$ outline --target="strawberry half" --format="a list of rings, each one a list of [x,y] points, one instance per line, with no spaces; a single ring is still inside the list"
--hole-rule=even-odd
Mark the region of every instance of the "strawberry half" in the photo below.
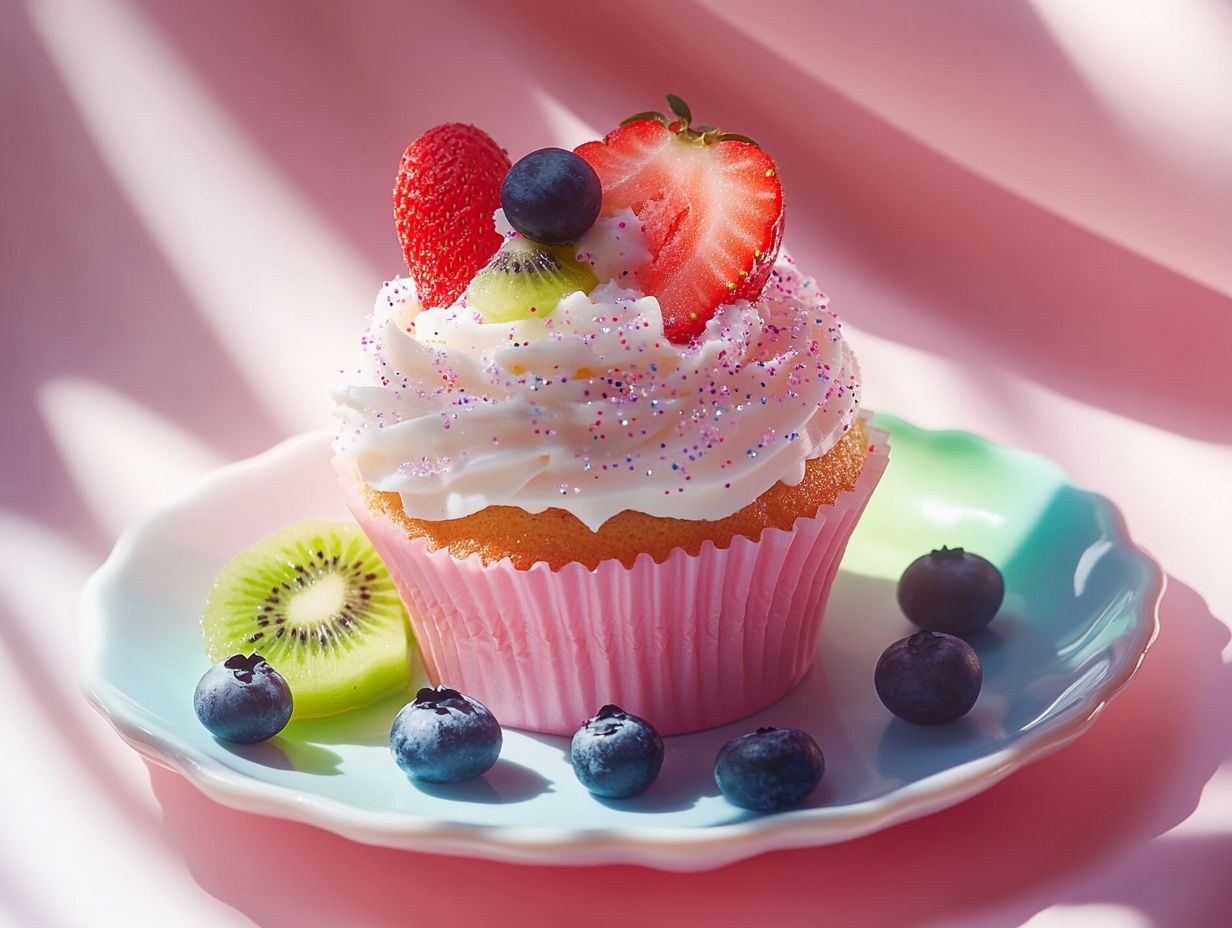
[[[425,307],[446,306],[454,302],[502,243],[495,229],[492,213],[501,206],[500,186],[511,165],[509,157],[492,138],[474,126],[452,123],[432,128],[409,145],[403,155],[393,191],[395,228],[420,300]]]
[[[603,214],[630,207],[641,221],[652,259],[638,276],[642,291],[657,297],[664,313],[666,335],[675,343],[685,343],[700,333],[718,305],[741,299],[758,299],[779,252],[783,221],[783,194],[774,161],[753,140],[704,126],[692,127],[690,110],[678,97],[667,97],[677,118],[671,122],[660,113],[645,113],[631,118],[600,141],[583,144],[574,151],[594,167],[603,185]]]

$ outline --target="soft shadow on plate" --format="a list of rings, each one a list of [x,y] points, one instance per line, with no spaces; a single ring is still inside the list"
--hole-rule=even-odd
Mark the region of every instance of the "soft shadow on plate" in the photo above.
[[[340,774],[342,758],[334,752],[316,745],[293,740],[281,735],[268,741],[251,744],[238,744],[215,738],[216,743],[229,752],[252,763],[276,770],[285,770],[317,775],[331,776]]]
[[[299,742],[322,744],[375,746],[388,744],[393,720],[399,710],[414,698],[414,691],[408,689],[392,694],[369,705],[332,716],[294,721],[284,730],[284,737]]]
[[[552,781],[538,772],[526,766],[501,758],[485,774],[460,783],[450,784],[438,784],[408,778],[408,782],[423,793],[437,798],[468,803],[514,803],[523,802],[553,790]]]

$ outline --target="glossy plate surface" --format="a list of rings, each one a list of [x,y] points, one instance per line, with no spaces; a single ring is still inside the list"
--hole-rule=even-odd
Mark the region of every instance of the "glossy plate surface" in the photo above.
[[[924,431],[887,415],[874,421],[891,432],[891,463],[851,542],[828,606],[817,665],[797,690],[759,715],[720,729],[667,739],[667,759],[656,785],[642,797],[621,802],[596,801],[579,786],[568,763],[568,739],[507,731],[501,760],[484,778],[454,787],[415,786],[402,775],[387,752],[388,724],[408,694],[334,719],[295,723],[270,743],[245,747],[220,743],[199,725],[192,710],[192,690],[206,666],[197,618],[215,573],[231,556],[276,528],[304,518],[348,518],[335,483],[325,434],[307,434],[217,473],[186,498],[129,530],[85,590],[82,678],[86,695],[131,745],[227,805],[318,825],[359,841],[418,850],[525,862],[575,865],[628,862],[675,870],[705,869],[772,849],[839,842],[954,804],[1078,736],[1133,674],[1155,635],[1163,577],[1157,565],[1131,542],[1119,512],[1103,497],[1072,487],[1056,466],[1036,456],[995,445],[968,433]],[[951,726],[924,730],[891,718],[875,696],[871,673],[883,648],[913,630],[896,608],[894,581],[912,558],[942,544],[966,547],[991,559],[1006,573],[1007,600],[992,625],[973,640],[984,666],[985,686],[972,714]],[[726,739],[767,724],[804,728],[814,734],[827,758],[827,776],[804,807],[771,816],[742,812],[721,798],[712,778],[713,758]]]

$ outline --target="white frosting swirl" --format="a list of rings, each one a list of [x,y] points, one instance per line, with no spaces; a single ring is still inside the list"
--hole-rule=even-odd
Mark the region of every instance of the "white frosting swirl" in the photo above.
[[[783,254],[759,302],[720,306],[699,339],[685,347],[666,340],[658,301],[619,284],[628,268],[606,257],[593,263],[615,278],[590,292],[567,295],[549,317],[505,324],[484,323],[464,304],[421,311],[411,281],[400,278],[384,285],[362,344],[361,367],[331,391],[341,423],[334,452],[356,464],[360,477],[375,489],[399,493],[408,516],[432,520],[460,518],[492,505],[513,505],[533,513],[556,507],[570,512],[593,530],[626,508],[661,517],[721,519],[748,504],[779,480],[795,485],[803,478],[806,459],[826,453],[851,426],[858,409],[859,369],[824,295]],[[599,228],[594,239],[621,242],[611,225]],[[638,248],[625,232],[624,251],[636,257]],[[614,246],[590,249],[610,254]]]

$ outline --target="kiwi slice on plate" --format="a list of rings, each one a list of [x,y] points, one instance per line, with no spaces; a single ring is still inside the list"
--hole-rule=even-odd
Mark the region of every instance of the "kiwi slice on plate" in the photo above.
[[[477,310],[486,323],[506,323],[526,319],[546,317],[551,314],[562,297],[577,291],[588,292],[599,283],[591,267],[577,260],[575,247],[571,245],[545,245],[524,237],[509,239],[471,282],[465,294],[469,305]]]
[[[293,720],[327,715],[368,704],[382,695],[409,685],[411,633],[406,613],[389,573],[358,526],[342,522],[308,521],[286,526],[235,557],[222,568],[207,599],[201,619],[206,651],[211,661],[219,661],[237,653],[257,652],[286,679],[293,696]]]

